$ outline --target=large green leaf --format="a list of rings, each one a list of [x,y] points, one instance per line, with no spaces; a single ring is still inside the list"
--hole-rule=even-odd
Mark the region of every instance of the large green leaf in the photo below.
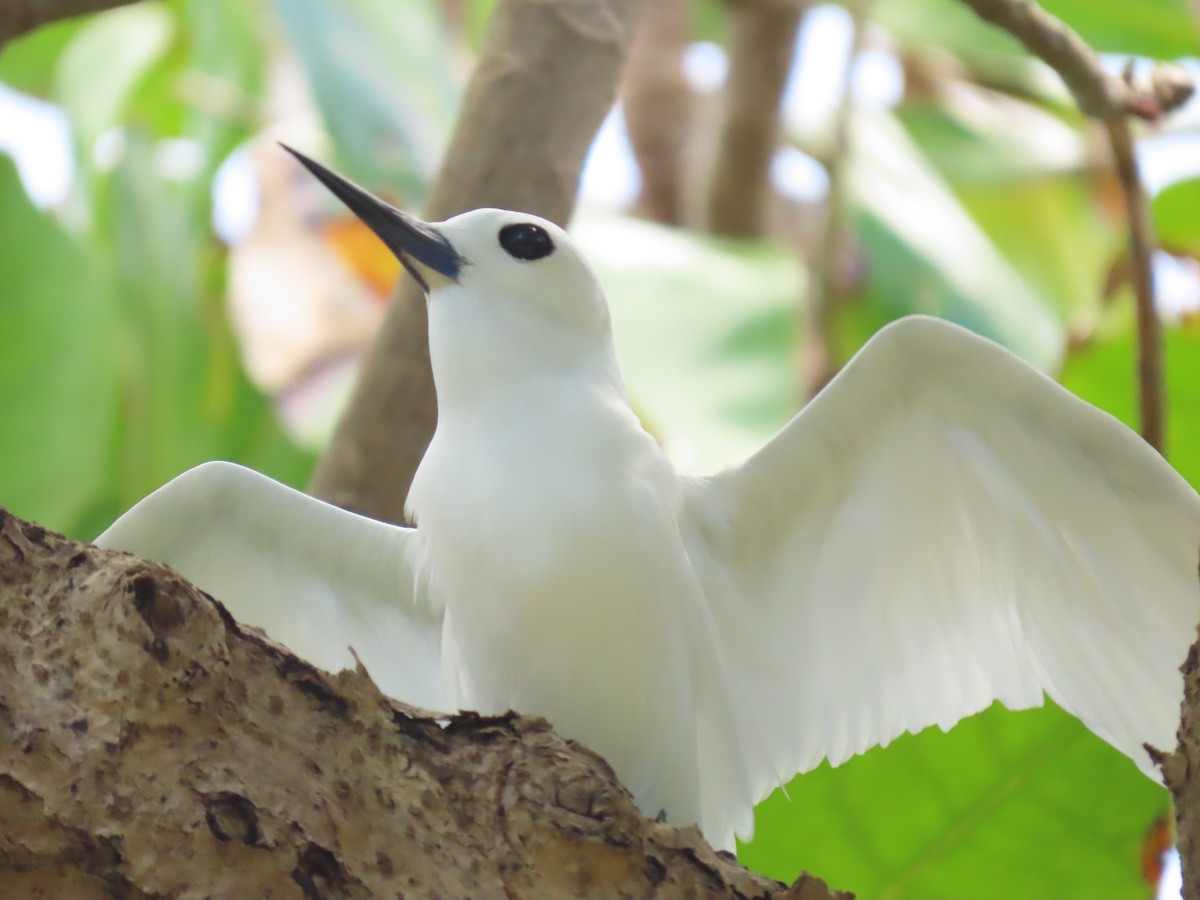
[[[659,436],[679,466],[696,473],[711,472],[748,454],[792,415],[802,396],[795,353],[803,281],[798,264],[790,255],[769,245],[715,240],[635,220],[584,215],[578,217],[572,231],[598,271],[611,306],[616,346],[635,406]]]
[[[1107,266],[1123,250],[1124,238],[1115,223],[1106,218],[1090,185],[1081,177],[1025,179],[1007,184],[975,184],[958,189],[957,196],[994,245],[1064,324],[1079,316],[1094,316],[1101,306]]]
[[[975,221],[893,118],[863,115],[855,119],[849,180],[855,207],[858,238],[867,258],[869,280],[859,300],[872,327],[910,312],[940,315],[993,339],[1045,371],[1058,367],[1064,331],[1046,302],[1036,295]],[[870,335],[859,332],[856,343]]]
[[[378,0],[278,0],[274,3],[301,58],[314,95],[347,173],[366,184],[390,187],[403,193],[404,204],[419,207],[450,129],[457,104],[457,88],[451,74],[447,36],[436,5],[425,0],[412,0],[402,4]]]
[[[5,44],[0,55],[0,80],[12,88],[46,99],[52,93],[54,76],[60,54],[87,20],[80,18],[70,18],[40,27]]]
[[[942,176],[962,206],[997,249],[1050,310],[1064,323],[1095,315],[1101,302],[1105,275],[1113,259],[1123,250],[1124,230],[1102,206],[1093,179],[1077,170],[1084,158],[1083,143],[1078,134],[1061,120],[1022,102],[964,85],[947,92],[938,101],[924,100],[904,105],[896,114],[925,158]]]
[[[1137,771],[1133,764],[1056,707],[1013,713],[997,706],[943,733],[936,729],[902,737],[887,748],[873,750],[834,769],[825,766],[793,780],[756,809],[756,840],[740,849],[739,858],[750,867],[787,881],[804,869],[865,898],[921,898],[925,900],[1035,900],[1066,896],[1076,900],[1140,900],[1148,893],[1140,872],[1140,842],[1148,826],[1168,812],[1168,794]]]
[[[1138,0],[1134,2],[1101,0],[1039,0],[1042,6],[1065,21],[1096,49],[1102,52],[1129,54],[1164,59],[1197,54],[1200,50],[1200,27],[1187,0]]]
[[[1165,59],[1197,54],[1200,49],[1197,26],[1186,0],[1139,0],[1135,3],[1107,0],[1043,0],[1042,6],[1062,19],[1098,51],[1129,54]],[[880,0],[870,14],[908,46],[921,50],[931,45],[943,47],[963,59],[994,67],[1011,66],[1013,58],[1024,53],[1015,40],[977,17],[960,0]]]
[[[1018,178],[1070,172],[1084,167],[1088,152],[1083,134],[1076,128],[1038,106],[968,83],[946,84],[936,96],[919,96],[908,100],[896,110],[896,117],[928,160],[943,177],[954,183],[1011,182]]]
[[[1193,486],[1200,490],[1200,327],[1186,319],[1184,324],[1166,329],[1164,336],[1165,395],[1167,402],[1167,458]],[[1068,358],[1062,380],[1065,385],[1080,396],[1101,407],[1135,429],[1139,427],[1135,340],[1133,329],[1130,325],[1112,332],[1104,331],[1094,342],[1075,351]]]
[[[58,530],[72,527],[105,477],[105,440],[117,397],[109,287],[103,268],[49,217],[37,211],[27,198],[10,159],[0,155],[0,233],[6,236],[7,249],[0,257],[0,407],[4,438],[0,445],[0,505]]]
[[[209,459],[224,458],[244,463],[294,484],[307,472],[312,461],[286,441],[264,398],[246,382],[223,308],[219,274],[213,271],[212,239],[203,211],[177,202],[181,188],[152,175],[148,143],[133,133],[125,156],[114,174],[112,220],[102,223],[114,242],[110,250],[123,327],[122,404],[114,454],[118,475],[112,487],[112,502],[122,508],[185,469]]]
[[[173,19],[167,9],[157,4],[142,4],[115,9],[91,18],[77,31],[58,58],[54,81],[54,99],[63,105],[71,121],[83,161],[89,161],[96,140],[117,123],[140,79],[169,46],[173,30]]]
[[[960,57],[989,59],[996,65],[1013,65],[1023,54],[1020,44],[1006,33],[989,25],[978,17],[959,0],[880,0],[871,9],[871,18],[881,24],[906,46],[917,48],[942,47]]]

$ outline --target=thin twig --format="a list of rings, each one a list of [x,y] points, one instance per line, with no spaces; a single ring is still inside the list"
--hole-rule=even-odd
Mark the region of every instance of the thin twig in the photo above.
[[[1155,240],[1144,189],[1139,176],[1129,122],[1124,116],[1104,120],[1113,155],[1117,178],[1122,187],[1130,231],[1131,277],[1136,299],[1137,321],[1137,364],[1142,437],[1161,453],[1165,453],[1164,385],[1162,355],[1162,328],[1156,309],[1152,267],[1152,256]]]
[[[846,294],[844,270],[848,237],[845,170],[850,148],[850,134],[853,109],[853,67],[863,45],[867,0],[848,5],[852,30],[851,46],[839,90],[828,151],[822,160],[829,181],[823,228],[810,265],[807,326],[804,330],[802,373],[807,399],[815,396],[838,371],[836,321],[837,309]]]
[[[1175,67],[1159,67],[1172,72],[1171,87],[1164,93],[1153,77],[1148,84],[1138,84],[1113,76],[1104,70],[1095,52],[1073,29],[1031,0],[961,0],[981,18],[1013,35],[1033,54],[1055,70],[1070,90],[1082,112],[1094,118],[1107,119],[1129,115],[1148,120],[1156,120],[1175,109],[1190,97],[1191,90],[1177,91],[1181,84],[1191,82]]]
[[[1159,65],[1145,82],[1117,77],[1105,71],[1093,50],[1074,30],[1030,0],[961,0],[980,17],[1012,34],[1031,52],[1054,69],[1072,93],[1081,111],[1103,122],[1113,154],[1117,177],[1122,187],[1130,229],[1130,248],[1134,287],[1137,300],[1139,396],[1143,438],[1162,453],[1165,447],[1164,399],[1161,327],[1157,316],[1151,267],[1155,241],[1145,193],[1137,168],[1128,116],[1155,121],[1184,104],[1195,90],[1190,76],[1176,66]]]
[[[721,95],[720,123],[703,205],[703,228],[714,234],[742,238],[761,237],[767,229],[770,189],[769,168],[779,143],[781,103],[795,51],[797,30],[809,4],[790,0],[725,0],[728,69]]]

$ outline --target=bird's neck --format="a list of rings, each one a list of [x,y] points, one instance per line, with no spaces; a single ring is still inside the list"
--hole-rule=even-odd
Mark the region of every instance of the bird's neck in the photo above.
[[[575,404],[628,402],[607,322],[596,333],[555,327],[514,316],[508,317],[475,308],[471,302],[430,303],[430,352],[440,418],[464,414],[493,413],[503,409],[545,401],[552,396]]]

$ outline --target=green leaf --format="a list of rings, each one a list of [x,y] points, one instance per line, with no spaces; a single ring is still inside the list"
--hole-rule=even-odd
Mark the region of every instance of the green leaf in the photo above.
[[[1192,485],[1200,491],[1200,328],[1187,320],[1182,324],[1164,331],[1164,367],[1167,416],[1167,459]],[[1113,334],[1101,334],[1093,342],[1074,351],[1068,358],[1061,382],[1078,395],[1108,411],[1136,431],[1139,426],[1135,340],[1134,328],[1130,325]]]
[[[1175,183],[1159,193],[1153,200],[1152,212],[1159,239],[1164,246],[1176,251],[1186,253],[1200,253],[1200,178]]]
[[[149,161],[149,142],[133,132],[126,153],[113,176],[112,220],[104,222],[106,232],[115,242],[110,251],[123,322],[122,403],[115,454],[117,470],[111,500],[122,509],[187,468],[210,459],[228,459],[243,463],[292,484],[303,478],[313,461],[286,440],[265,399],[247,383],[224,311],[220,290],[224,284],[214,274],[207,218],[177,199],[181,188],[156,177]]]
[[[578,216],[572,232],[597,270],[612,310],[615,343],[635,406],[681,467],[695,473],[711,472],[752,452],[794,413],[802,397],[795,351],[804,279],[793,256],[771,245],[717,240],[635,220],[584,214]]]
[[[866,253],[870,279],[858,303],[871,311],[867,318],[873,326],[909,313],[926,313],[950,319],[1000,343],[1043,371],[1057,368],[1063,343],[1063,329],[1044,301],[1034,293],[969,214],[893,118],[863,115],[856,117],[849,180],[855,208],[858,238]]]
[[[48,216],[37,211],[28,200],[9,157],[0,156],[0,231],[11,244],[0,260],[0,408],[3,412],[4,441],[0,443],[0,503],[18,514],[59,530],[72,528],[105,477],[105,438],[117,397],[108,284],[103,269]]]
[[[1093,0],[1044,0],[1040,5],[1063,20],[1098,51],[1168,59],[1197,54],[1200,50],[1197,26],[1186,0],[1140,0],[1128,3],[1100,2]],[[933,45],[943,47],[962,59],[1003,67],[1016,56],[1025,54],[1016,40],[980,19],[958,0],[881,0],[872,12],[872,18],[881,23],[904,43],[917,48]]]
[[[1098,198],[1094,180],[1077,169],[1083,158],[1083,145],[1077,133],[1063,122],[1029,105],[979,89],[961,86],[938,102],[909,103],[896,114],[926,159],[939,171],[965,210],[1002,255],[1061,322],[1068,323],[1081,316],[1093,317],[1101,302],[1104,278],[1113,258],[1123,251],[1124,233]]]
[[[883,26],[904,44],[915,48],[942,47],[959,57],[989,59],[996,65],[1010,65],[1024,55],[1019,43],[1005,32],[986,23],[958,0],[880,0],[871,10],[871,18]]]
[[[1148,893],[1140,871],[1140,841],[1151,823],[1169,814],[1168,794],[1140,773],[1134,764],[1055,706],[1012,714],[998,705],[944,733],[936,729],[902,737],[886,748],[877,748],[834,769],[827,766],[794,779],[757,808],[755,841],[739,849],[739,859],[750,867],[785,881],[805,870],[861,897],[933,900],[1043,900],[1048,897],[1069,897],[1073,900],[1139,900]]]
[[[59,58],[54,81],[54,97],[65,108],[76,134],[82,162],[89,163],[95,142],[105,131],[117,124],[128,100],[144,74],[168,48],[173,33],[173,21],[169,12],[159,5],[144,3],[112,10],[89,19],[74,36]]]
[[[314,95],[347,174],[366,184],[391,186],[402,193],[404,205],[420,206],[448,134],[457,108],[457,90],[448,63],[447,36],[434,3],[423,2],[397,3],[379,0],[276,0],[276,7],[301,58]]]
[[[1086,160],[1086,145],[1081,131],[1039,107],[988,89],[968,84],[945,85],[937,98],[918,97],[909,100],[896,110],[896,117],[931,164],[948,180],[954,183],[1012,181],[1024,177],[1041,177],[1078,170]]]
[[[1040,0],[1040,4],[1050,12],[1062,19],[1098,51],[1136,55],[1159,59],[1168,59],[1197,54],[1200,50],[1200,29],[1187,0],[1138,0],[1134,2],[1097,2],[1093,0]]]
[[[86,21],[80,18],[70,18],[39,27],[4,45],[3,50],[0,54],[0,81],[17,90],[46,99],[52,91],[53,79],[60,55]]]

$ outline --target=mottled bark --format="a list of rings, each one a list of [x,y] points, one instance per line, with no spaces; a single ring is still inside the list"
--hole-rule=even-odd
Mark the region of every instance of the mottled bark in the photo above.
[[[1184,884],[1182,895],[1185,900],[1200,900],[1200,642],[1193,645],[1182,667],[1185,691],[1177,747],[1172,753],[1161,753],[1162,748],[1147,748],[1162,768],[1165,782],[1172,795],[1176,818],[1176,841],[1181,857]]]
[[[436,719],[383,697],[365,671],[330,674],[312,668],[254,630],[239,626],[220,604],[163,566],[70,540],[0,512],[0,897],[91,897],[462,898],[590,897],[831,898],[823,883],[806,877],[789,889],[751,873],[707,847],[694,829],[678,830],[643,818],[600,757],[555,735],[540,719],[460,715]]]
[[[614,100],[619,74],[628,52],[642,0],[500,0],[425,215],[437,221],[473,208],[490,206],[528,211],[564,225],[573,209],[581,164],[595,133]],[[425,300],[406,277],[377,339],[368,352],[359,380],[310,487],[315,496],[375,518],[402,522],[404,499],[436,425],[436,400],[428,356]]]
[[[779,109],[793,55],[797,29],[806,5],[799,0],[726,0],[728,73],[722,96],[722,110],[718,142],[707,199],[706,228],[714,233],[737,237],[756,237],[763,233],[770,194],[769,169],[779,142]]]
[[[649,0],[633,44],[622,85],[621,96],[629,137],[641,174],[641,189],[635,208],[637,214],[654,221],[676,225],[681,224],[684,152],[693,100],[692,92],[683,72],[683,58],[691,33],[690,10],[687,0]]]

